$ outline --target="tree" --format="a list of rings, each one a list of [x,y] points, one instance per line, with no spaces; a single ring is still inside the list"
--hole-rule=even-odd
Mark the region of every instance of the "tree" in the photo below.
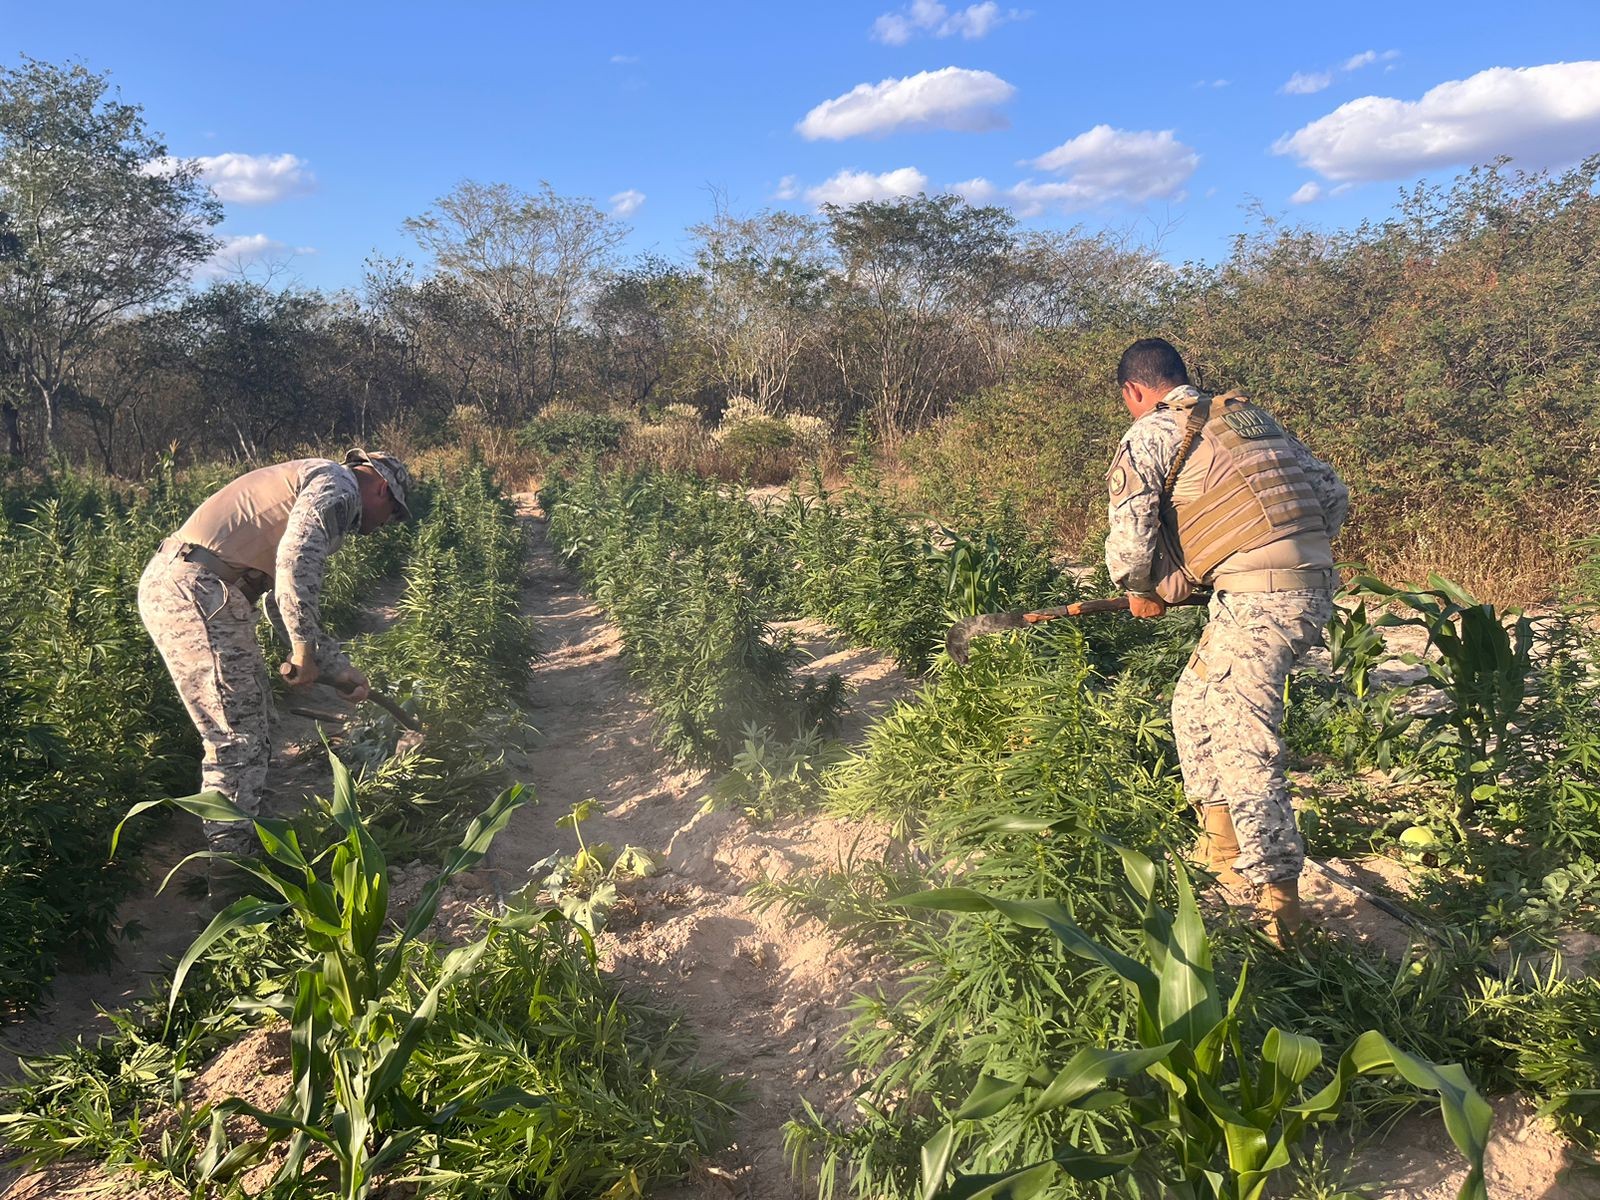
[[[692,339],[688,324],[702,291],[700,278],[655,256],[644,256],[636,266],[611,274],[601,286],[591,308],[593,377],[598,394],[634,407],[649,402],[664,381],[676,381],[675,361],[687,357]]]
[[[1012,281],[1015,217],[1000,207],[969,205],[954,195],[863,202],[847,207],[825,206],[831,237],[842,264],[841,297],[835,355],[845,386],[869,404],[880,436],[890,442],[933,417],[959,397],[992,380],[978,341],[989,334],[997,302]]]
[[[316,363],[321,351],[318,324],[325,308],[317,293],[276,292],[249,282],[226,282],[190,297],[172,316],[176,358],[205,398],[205,422],[214,427],[213,442],[219,449],[228,445],[246,461],[304,440],[325,437],[339,424],[339,414],[331,403],[327,387],[318,385]]]
[[[802,353],[822,336],[821,314],[829,293],[830,273],[824,231],[812,218],[769,210],[748,219],[720,210],[711,222],[693,227],[696,261],[705,282],[699,326],[710,378],[727,396],[744,394],[769,414],[778,408],[788,388],[790,374]]]
[[[22,459],[24,450],[20,429],[20,414],[12,398],[19,375],[17,359],[10,349],[6,326],[0,323],[0,393],[4,394],[0,402],[0,430],[5,436],[8,456],[13,459]],[[20,241],[11,230],[9,216],[4,210],[0,210],[0,271],[20,257]]]
[[[74,370],[74,381],[61,395],[87,422],[104,470],[112,475],[117,471],[123,432],[131,426],[142,458],[150,452],[140,423],[144,408],[173,380],[164,370],[164,332],[170,316],[164,312],[116,322],[95,339]]]
[[[561,197],[545,182],[534,196],[505,184],[485,185],[466,180],[422,216],[407,219],[403,226],[434,259],[440,276],[461,288],[495,325],[511,370],[513,395],[495,398],[523,410],[535,388],[532,350],[542,343],[546,373],[543,399],[554,399],[560,389],[561,341],[577,317],[580,305],[626,229],[585,200]]]
[[[220,204],[203,183],[196,164],[171,160],[162,141],[146,129],[140,109],[108,95],[109,81],[79,65],[60,67],[24,57],[21,67],[0,71],[0,210],[16,242],[14,255],[0,264],[0,327],[7,329],[8,350],[27,392],[41,407],[46,449],[58,431],[58,399],[96,336],[117,318],[160,304],[187,285],[194,267],[216,248],[208,229],[222,217]]]

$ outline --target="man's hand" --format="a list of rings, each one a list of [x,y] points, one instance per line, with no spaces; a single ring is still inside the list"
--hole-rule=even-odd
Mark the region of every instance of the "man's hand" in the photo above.
[[[352,666],[326,680],[333,685],[342,698],[353,703],[358,703],[366,699],[370,693],[370,681],[366,675]]]
[[[1149,597],[1128,593],[1129,613],[1137,618],[1144,619],[1158,618],[1166,613],[1168,605],[1158,597]]]
[[[279,673],[291,686],[304,687],[316,683],[320,675],[320,670],[314,659],[305,648],[297,648],[292,651],[290,659],[279,666]]]

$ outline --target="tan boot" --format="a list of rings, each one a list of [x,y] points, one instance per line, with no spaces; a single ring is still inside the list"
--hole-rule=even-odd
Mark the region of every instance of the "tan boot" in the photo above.
[[[1264,920],[1266,935],[1280,948],[1289,943],[1303,926],[1304,920],[1299,893],[1298,879],[1265,884],[1261,889],[1257,903],[1257,915]]]
[[[1235,869],[1240,848],[1229,810],[1225,806],[1214,805],[1201,808],[1203,827],[1195,846],[1194,856],[1197,862],[1215,877],[1219,885],[1239,900],[1253,894],[1253,885]]]

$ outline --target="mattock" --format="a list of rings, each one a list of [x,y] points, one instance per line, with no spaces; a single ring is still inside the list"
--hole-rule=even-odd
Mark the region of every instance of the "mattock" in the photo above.
[[[1128,612],[1129,600],[1124,596],[1118,598],[1086,600],[1058,607],[1033,611],[985,614],[965,618],[951,625],[946,638],[946,650],[957,665],[965,665],[969,658],[969,643],[974,637],[1012,630],[1030,629],[1039,624],[1058,619],[1117,612]],[[1203,605],[1209,598],[1208,594],[1197,593],[1178,604],[1168,604],[1168,608],[1190,605]]]

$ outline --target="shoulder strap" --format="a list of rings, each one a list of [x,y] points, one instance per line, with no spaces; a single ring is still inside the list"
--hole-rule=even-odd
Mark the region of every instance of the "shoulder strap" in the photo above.
[[[1162,501],[1170,501],[1173,489],[1196,439],[1209,419],[1211,398],[1202,397],[1189,410],[1182,440],[1164,480],[1161,495]],[[1230,398],[1235,394],[1231,393],[1221,399]]]

